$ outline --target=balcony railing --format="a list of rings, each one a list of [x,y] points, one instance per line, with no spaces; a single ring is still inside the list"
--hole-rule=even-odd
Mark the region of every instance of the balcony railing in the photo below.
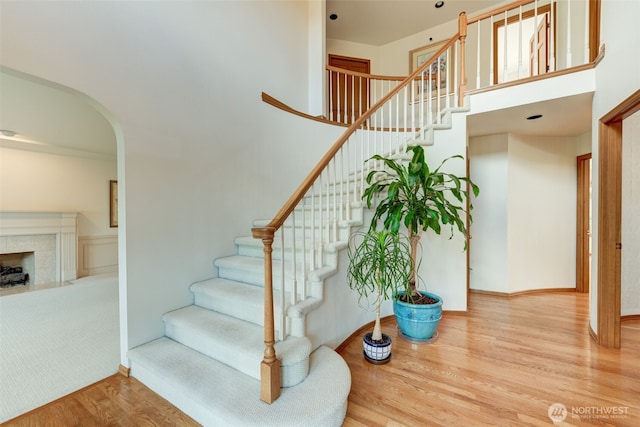
[[[599,1],[551,0],[522,0],[495,9],[468,19],[464,28],[466,40],[466,53],[460,57],[462,71],[469,77],[461,81],[467,91],[485,90],[499,84],[513,84],[524,79],[540,77],[591,63],[598,54],[597,25],[599,18]],[[353,72],[339,68],[327,66],[328,97],[326,117],[333,122],[349,124],[396,87],[405,78],[397,76],[383,76]],[[444,71],[454,75],[445,65]],[[435,90],[431,95],[433,99],[438,95]]]

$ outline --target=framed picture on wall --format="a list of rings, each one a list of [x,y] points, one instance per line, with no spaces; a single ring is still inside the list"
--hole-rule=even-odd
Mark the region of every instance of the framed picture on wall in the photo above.
[[[110,180],[109,194],[110,200],[109,198],[110,204],[109,202],[110,208],[109,214],[110,226],[111,228],[118,227],[118,184],[116,180]]]
[[[428,92],[430,82],[430,90],[434,92],[439,88],[442,92],[446,89],[448,83],[450,86],[449,90],[454,91],[452,86],[453,82],[453,54],[447,58],[447,51],[444,51],[438,60],[434,61],[425,71],[423,75],[418,82],[416,89],[417,94]],[[410,70],[412,73],[426,62],[432,60],[434,54],[444,46],[447,41],[443,41],[411,50],[409,54]]]

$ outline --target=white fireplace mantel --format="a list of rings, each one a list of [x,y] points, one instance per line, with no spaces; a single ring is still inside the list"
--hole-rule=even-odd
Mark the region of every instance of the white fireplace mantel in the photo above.
[[[24,247],[17,249],[12,246],[25,244],[25,239],[16,239],[20,236],[56,235],[56,250],[55,281],[62,281],[77,279],[77,234],[76,230],[77,212],[53,212],[31,211],[0,211],[0,253],[10,253],[18,251],[25,251]]]

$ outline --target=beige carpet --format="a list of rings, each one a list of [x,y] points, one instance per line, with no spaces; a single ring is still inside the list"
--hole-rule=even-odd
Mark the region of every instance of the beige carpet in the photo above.
[[[6,421],[116,373],[119,365],[118,282],[116,273],[89,277],[76,280],[67,286],[9,295],[0,297],[0,422]]]

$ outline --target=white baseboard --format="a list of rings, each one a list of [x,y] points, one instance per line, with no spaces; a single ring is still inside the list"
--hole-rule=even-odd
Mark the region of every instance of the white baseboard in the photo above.
[[[114,272],[118,271],[118,237],[114,235],[104,235],[100,236],[80,236],[78,239],[78,277],[82,277],[99,274]]]

